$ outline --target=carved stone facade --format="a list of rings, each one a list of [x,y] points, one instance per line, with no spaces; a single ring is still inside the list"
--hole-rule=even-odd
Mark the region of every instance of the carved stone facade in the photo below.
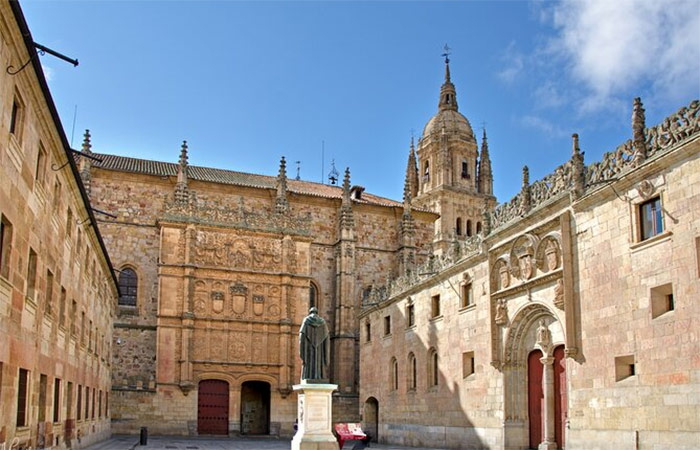
[[[634,103],[633,140],[586,167],[575,134],[572,159],[543,179],[530,184],[525,172],[522,192],[487,215],[494,229],[484,233],[477,250],[421,271],[424,276],[400,277],[379,288],[361,313],[360,394],[367,429],[378,429],[379,442],[438,447],[513,449],[536,448],[542,449],[695,448],[700,437],[698,389],[700,339],[688,330],[698,328],[700,313],[696,301],[700,293],[700,134],[697,100],[655,127],[639,130],[644,115],[639,99]],[[393,373],[393,361],[398,361],[397,380],[387,380],[386,373]],[[466,292],[460,283],[468,273],[472,291]]]
[[[412,207],[409,199],[401,203],[364,193],[351,197],[350,172],[346,171],[343,188],[287,179],[284,159],[275,177],[188,166],[188,146],[183,143],[178,164],[153,162],[96,153],[103,161],[91,164],[91,198],[96,208],[112,212],[117,218],[106,218],[99,224],[118,270],[132,269],[138,277],[135,305],[120,305],[115,325],[115,356],[113,418],[114,432],[133,432],[146,425],[152,433],[205,434],[208,425],[197,417],[201,383],[216,380],[228,383],[228,432],[260,432],[291,437],[296,416],[296,399],[291,387],[299,381],[298,332],[302,319],[307,315],[311,298],[331,328],[331,379],[340,386],[334,397],[336,420],[358,421],[358,313],[363,296],[387,279],[411,271],[428,258],[436,214]],[[262,403],[270,415],[267,424],[252,424]],[[245,399],[259,394],[268,399],[254,406]],[[264,393],[250,391],[250,386],[266,389]]]

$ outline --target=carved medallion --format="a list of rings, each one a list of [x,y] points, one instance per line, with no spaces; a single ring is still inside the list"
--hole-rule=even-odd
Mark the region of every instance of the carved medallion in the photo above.
[[[521,277],[523,281],[530,279],[534,274],[534,270],[532,258],[532,255],[528,253],[521,255],[518,259]]]
[[[653,184],[648,180],[642,180],[637,187],[637,191],[640,196],[645,200],[649,199],[654,193],[655,188]]]

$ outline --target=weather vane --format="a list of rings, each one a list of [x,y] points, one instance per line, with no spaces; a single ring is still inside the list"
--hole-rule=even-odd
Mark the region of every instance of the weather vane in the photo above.
[[[449,55],[451,54],[450,51],[451,50],[449,46],[446,43],[444,47],[444,53],[440,56],[443,56],[445,59],[445,63],[448,64],[449,62]]]
[[[335,167],[334,160],[333,158],[331,165],[331,170],[328,175],[328,179],[329,179],[331,185],[337,185],[338,180],[339,178],[339,174]]]
[[[296,178],[294,179],[299,180],[300,180],[300,161],[298,160],[294,162],[296,162],[296,170],[297,168]]]

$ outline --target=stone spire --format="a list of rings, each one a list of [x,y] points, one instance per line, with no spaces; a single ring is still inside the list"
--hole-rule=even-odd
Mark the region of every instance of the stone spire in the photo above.
[[[350,171],[348,166],[345,171],[342,195],[342,201],[340,213],[340,225],[341,229],[351,229],[354,225],[354,221],[350,191]]]
[[[584,157],[579,147],[579,137],[577,133],[572,134],[573,147],[571,160],[573,180],[573,195],[574,199],[578,198],[582,196],[585,188]]]
[[[646,143],[644,134],[645,126],[645,112],[640,97],[634,98],[632,118],[633,140],[634,153],[633,156],[633,163],[635,167],[643,163],[647,155]]]
[[[283,155],[280,161],[279,172],[276,181],[276,190],[277,190],[275,206],[277,212],[281,214],[286,212],[289,207],[287,196],[287,184],[286,163],[285,158]]]
[[[187,141],[183,139],[178,165],[177,180],[175,188],[175,199],[177,203],[187,204],[189,200],[188,179],[188,148]]]
[[[522,182],[520,204],[520,214],[523,215],[527,213],[531,207],[531,198],[529,184],[529,169],[527,166],[523,166],[522,175]]]
[[[79,167],[80,176],[86,192],[89,196],[91,192],[91,170],[92,160],[88,157],[81,157]],[[88,129],[86,129],[84,135],[81,151],[84,155],[92,156],[91,145],[91,137],[90,133]]]
[[[484,203],[482,211],[482,219],[483,223],[482,226],[482,230],[483,236],[488,236],[491,232],[492,226],[491,213],[488,200],[484,198]]]
[[[456,91],[454,84],[451,81],[450,76],[449,59],[446,55],[445,60],[445,80],[440,91],[439,110],[452,110],[457,111],[458,109]]]
[[[493,180],[490,157],[489,155],[487,137],[485,128],[484,126],[483,133],[481,152],[478,169],[477,184],[479,193],[490,195],[493,195]]]
[[[407,165],[405,177],[405,187],[408,186],[411,198],[416,198],[418,191],[418,170],[413,136],[411,139],[410,150]],[[407,194],[404,190],[404,196]]]

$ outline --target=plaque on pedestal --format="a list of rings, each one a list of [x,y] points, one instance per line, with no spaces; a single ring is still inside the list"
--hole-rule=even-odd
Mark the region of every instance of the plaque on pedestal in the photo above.
[[[338,450],[339,448],[336,437],[332,434],[332,392],[337,389],[337,385],[331,384],[307,383],[303,380],[301,384],[293,386],[294,390],[298,392],[298,431],[292,439],[291,450]]]

